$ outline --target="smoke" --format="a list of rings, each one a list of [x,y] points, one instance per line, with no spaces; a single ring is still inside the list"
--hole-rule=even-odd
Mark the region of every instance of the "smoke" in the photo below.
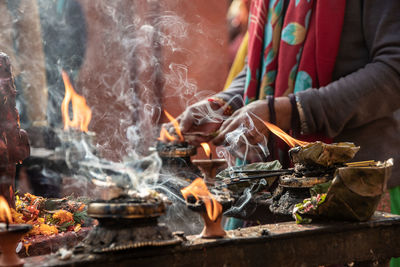
[[[169,66],[169,73],[166,73],[165,77],[166,81],[166,85],[176,89],[176,95],[182,94],[185,96],[196,96],[197,87],[194,80],[188,79],[188,71],[187,66],[181,64],[171,63]]]
[[[265,179],[261,179],[260,181],[254,184],[250,187],[245,189],[243,193],[238,199],[232,207],[224,213],[225,216],[243,218],[247,218],[252,215],[255,211],[257,207],[257,201],[254,201],[254,195],[258,192],[265,188],[268,184]]]
[[[233,156],[243,161],[243,165],[246,160],[253,162],[257,162],[264,161],[269,156],[268,143],[267,137],[260,132],[255,126],[254,121],[254,114],[246,114],[246,119],[233,131],[226,134],[225,141],[225,150],[220,150],[217,152],[227,158]],[[249,140],[249,135],[257,135],[263,137],[256,144],[252,144]],[[228,156],[225,151],[227,151],[230,155]]]
[[[157,124],[162,113],[160,95],[165,84],[176,87],[177,96],[182,92],[194,93],[197,88],[193,81],[187,78],[187,68],[183,65],[171,63],[169,70],[164,73],[162,66],[162,53],[168,50],[175,53],[183,50],[175,43],[181,38],[186,38],[188,25],[182,18],[171,11],[162,11],[158,2],[151,1],[133,4],[123,0],[115,1],[98,1],[86,4],[95,14],[100,14],[105,23],[99,23],[88,27],[96,27],[96,34],[102,42],[98,44],[89,43],[88,48],[94,47],[100,50],[87,50],[86,61],[102,55],[111,58],[107,67],[94,64],[81,72],[80,77],[83,91],[93,92],[93,83],[105,93],[89,95],[88,101],[93,110],[93,117],[98,119],[93,122],[92,127],[97,133],[95,146],[86,146],[83,161],[80,164],[80,171],[90,179],[96,179],[98,184],[106,186],[123,187],[124,192],[165,188],[166,181],[160,181],[159,176],[161,165],[161,161],[157,154],[148,152],[148,147],[153,145],[159,132]],[[108,109],[104,107],[103,103],[109,103]],[[83,144],[76,144],[77,147],[85,147]],[[97,75],[89,78],[86,74]],[[99,152],[100,155],[94,155],[93,151]],[[113,162],[104,159],[109,157]],[[76,156],[71,159],[76,161]]]
[[[102,154],[114,160],[120,159],[127,155],[138,154],[146,155],[148,147],[152,145],[158,134],[159,130],[157,124],[162,113],[161,109],[163,90],[165,86],[175,87],[175,93],[170,95],[180,96],[189,92],[194,93],[197,88],[193,81],[187,78],[187,67],[181,64],[170,63],[168,70],[164,69],[164,53],[184,53],[183,49],[177,43],[181,39],[187,38],[187,32],[188,24],[173,11],[161,9],[160,3],[153,1],[134,3],[120,0],[111,2],[107,1],[98,1],[88,4],[97,14],[101,14],[107,23],[106,28],[97,33],[103,37],[100,49],[111,58],[120,58],[115,62],[110,62],[110,66],[97,66],[93,67],[98,78],[98,86],[106,91],[104,95],[91,100],[94,108],[94,114],[104,119],[93,124],[93,129],[103,128],[108,136],[101,136],[98,141],[102,149]],[[104,110],[99,104],[106,101],[117,107],[114,111]],[[121,147],[119,153],[114,147]],[[89,52],[98,55],[99,51]],[[117,117],[119,123],[114,123]],[[111,135],[114,140],[110,140]]]
[[[183,4],[192,14],[196,14],[196,5],[182,0],[171,0],[165,5],[157,1],[135,1],[119,0],[107,1],[71,0],[65,1],[37,0],[45,61],[46,87],[49,95],[40,99],[47,104],[47,119],[49,126],[56,132],[60,142],[47,141],[43,143],[58,143],[55,155],[65,158],[66,172],[59,166],[40,169],[38,177],[46,184],[53,186],[59,184],[61,196],[67,192],[78,192],[94,198],[104,198],[104,190],[95,190],[95,188],[120,188],[123,192],[140,191],[151,189],[166,192],[174,203],[167,216],[188,225],[187,229],[195,229],[200,224],[195,221],[185,221],[186,215],[178,189],[188,184],[173,176],[158,176],[163,165],[157,154],[149,152],[148,148],[153,145],[159,133],[159,124],[164,103],[184,108],[212,94],[214,86],[222,87],[212,77],[212,71],[223,66],[225,62],[218,57],[218,52],[213,52],[201,44],[182,45],[182,41],[191,41],[191,33],[195,32],[203,37],[196,40],[208,40],[217,36],[216,43],[221,46],[225,39],[217,28],[208,21],[198,16],[186,17],[176,11]],[[89,127],[92,133],[86,134],[73,131],[59,131],[62,127],[60,107],[64,94],[64,87],[61,77],[61,69],[67,72],[77,92],[86,98],[88,105],[92,109],[93,119]],[[209,107],[195,115],[200,120],[207,120],[219,123],[225,119],[221,114],[222,110],[214,111]],[[195,79],[191,69],[199,66],[207,72],[210,79],[206,82]],[[17,1],[8,1],[16,4],[13,8],[18,9]],[[24,33],[20,32],[17,37],[24,38]],[[62,173],[63,183],[57,173]],[[191,47],[198,47],[196,51]]]

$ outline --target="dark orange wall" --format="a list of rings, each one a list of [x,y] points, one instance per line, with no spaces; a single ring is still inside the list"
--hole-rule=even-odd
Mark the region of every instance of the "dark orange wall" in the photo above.
[[[228,72],[227,28],[225,20],[227,7],[226,1],[182,0],[148,1],[120,0],[113,1],[105,0],[80,0],[85,10],[88,28],[88,40],[86,57],[77,82],[78,91],[82,92],[93,111],[93,118],[89,128],[97,134],[97,141],[101,145],[103,156],[116,160],[120,159],[126,152],[126,148],[130,145],[126,138],[126,127],[142,120],[146,112],[142,107],[133,113],[129,108],[129,95],[120,94],[133,86],[138,98],[152,106],[159,104],[176,117],[189,104],[221,90]],[[124,36],[133,36],[139,40],[133,33],[143,34],[143,25],[156,23],[156,30],[161,30],[161,37],[177,35],[172,40],[174,45],[162,44],[159,50],[154,51],[144,43],[153,42],[144,36],[142,47],[135,50],[136,54],[130,54],[130,44],[124,43]],[[148,121],[140,126],[145,137],[142,146],[148,146],[154,139],[155,122]],[[139,68],[141,60],[145,62],[146,67],[135,73],[135,67]],[[175,29],[180,25],[184,30],[181,35]],[[112,12],[105,7],[106,3],[112,3]],[[133,85],[129,83],[132,77],[138,81]],[[114,86],[124,88],[124,90],[113,90]],[[162,70],[160,75],[156,75],[157,68]],[[155,58],[159,60],[155,63],[151,60]],[[153,119],[157,120],[157,113]],[[172,19],[169,23],[168,16]],[[160,121],[165,121],[162,116]],[[176,21],[181,22],[175,25]]]
[[[187,67],[187,79],[188,85],[182,90],[178,90],[179,96],[173,85],[166,84],[163,94],[163,107],[175,116],[179,114],[188,105],[196,101],[221,90],[223,87],[228,71],[228,53],[227,44],[228,34],[226,20],[227,3],[224,1],[204,1],[200,0],[188,1],[180,1],[168,0],[167,8],[176,12],[181,16],[187,24],[187,37],[176,41],[179,47],[183,50],[172,51],[169,49],[163,49],[164,73],[170,73],[170,64],[181,64]]]
[[[175,68],[180,70],[180,74],[184,80],[178,83],[174,79],[171,84],[167,82],[164,88],[162,102],[164,108],[174,116],[178,116],[187,106],[206,97],[214,94],[222,89],[229,70],[228,46],[228,33],[226,21],[226,14],[228,6],[227,1],[206,1],[202,0],[186,1],[167,0],[166,9],[173,10],[182,17],[187,24],[187,37],[177,40],[178,47],[182,47],[182,50],[172,51],[167,46],[163,51],[163,61],[164,74],[171,74],[170,66],[176,64],[181,64],[187,67],[187,77],[184,76],[184,68]],[[198,155],[194,158],[206,158],[205,153],[201,147],[197,149]],[[181,89],[177,90],[175,85],[183,86],[184,90]],[[215,148],[211,145],[214,157],[216,157]],[[161,117],[162,122],[168,121],[165,117]],[[184,81],[188,83],[184,86]]]

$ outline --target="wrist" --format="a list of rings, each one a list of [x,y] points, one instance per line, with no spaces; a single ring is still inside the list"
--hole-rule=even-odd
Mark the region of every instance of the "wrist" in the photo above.
[[[292,109],[292,105],[290,100],[289,97],[276,97],[274,103],[276,118],[276,125],[282,129],[285,130],[289,130],[291,129]]]
[[[290,127],[292,131],[292,136],[297,136],[300,132],[300,116],[298,107],[298,103],[294,94],[289,94],[289,96],[288,96],[290,100],[292,110],[291,115],[291,125]]]

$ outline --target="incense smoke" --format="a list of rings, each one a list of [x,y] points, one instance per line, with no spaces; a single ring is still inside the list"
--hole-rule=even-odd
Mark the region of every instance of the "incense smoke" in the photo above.
[[[202,66],[205,70],[214,64],[223,65],[216,54],[200,46],[196,52],[183,46],[181,42],[190,40],[190,34],[194,31],[203,36],[205,40],[216,37],[217,43],[222,44],[224,39],[211,23],[199,17],[191,18],[182,16],[176,11],[179,6],[184,5],[194,13],[196,6],[181,0],[173,0],[161,5],[159,1],[130,1],[124,0],[104,1],[72,0],[64,1],[38,0],[41,31],[45,56],[48,95],[47,116],[49,126],[55,129],[62,129],[60,107],[64,94],[64,88],[61,78],[61,69],[67,70],[77,93],[85,97],[93,113],[93,119],[88,128],[97,136],[61,132],[59,141],[52,142],[51,150],[57,147],[66,159],[67,168],[72,172],[69,179],[76,179],[64,184],[60,193],[74,191],[77,187],[92,197],[102,197],[101,193],[93,192],[92,179],[108,187],[112,183],[127,190],[158,189],[162,187],[167,191],[165,183],[178,183],[175,177],[159,177],[161,162],[157,155],[148,151],[149,146],[153,146],[159,132],[159,124],[165,103],[172,103],[184,108],[209,96],[214,92],[206,90],[217,86],[211,77],[199,91],[199,85],[192,77],[190,71],[197,63],[200,56],[211,65]],[[200,120],[219,122],[226,118],[209,108],[195,115]],[[60,184],[60,177],[49,169],[42,169],[41,173],[44,184]],[[178,206],[173,206],[168,215],[178,217],[184,224],[186,216]],[[180,202],[181,198],[173,192],[169,192],[174,201]],[[13,18],[17,23],[23,14],[18,14]],[[7,1],[15,5],[14,10],[18,10],[17,1]],[[24,34],[20,33],[17,38],[24,38]],[[193,222],[188,228],[196,228]],[[180,55],[184,60],[176,60]]]

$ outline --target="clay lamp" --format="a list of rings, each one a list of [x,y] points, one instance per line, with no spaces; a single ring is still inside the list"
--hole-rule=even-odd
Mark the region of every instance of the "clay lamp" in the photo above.
[[[202,217],[204,221],[204,227],[200,235],[201,238],[222,238],[226,236],[226,233],[222,227],[221,223],[222,219],[223,205],[218,202],[209,191],[207,187],[202,178],[197,178],[188,186],[182,189],[181,192],[186,201],[186,204],[188,208],[196,212],[199,212]],[[231,202],[228,204],[231,205]]]
[[[23,266],[24,262],[22,259],[20,259],[16,253],[16,248],[18,243],[24,234],[28,232],[32,227],[31,225],[27,224],[12,224],[12,219],[10,207],[4,197],[0,195],[0,221],[4,222],[0,224],[0,249],[1,253],[0,258],[0,267],[9,266]]]
[[[212,155],[210,147],[207,143],[200,143],[203,148],[208,159],[196,159],[192,161],[194,165],[196,165],[200,170],[201,171],[205,181],[209,184],[213,184],[215,176],[216,176],[217,172],[218,172],[227,167],[227,163],[225,159],[212,159]]]

